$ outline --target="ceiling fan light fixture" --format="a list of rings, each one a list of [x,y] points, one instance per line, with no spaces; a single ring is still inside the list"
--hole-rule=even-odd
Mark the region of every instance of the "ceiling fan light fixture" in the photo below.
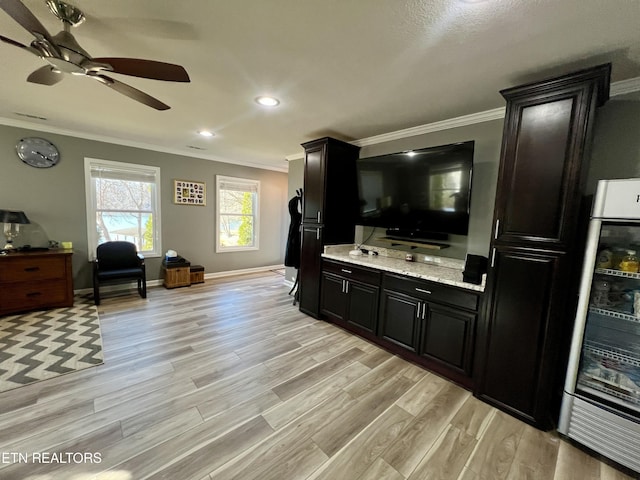
[[[50,10],[63,24],[63,30],[52,36],[33,13],[19,0],[0,0],[0,10],[4,11],[22,27],[32,34],[34,38],[29,46],[0,35],[0,41],[28,51],[46,61],[49,65],[37,69],[27,77],[27,82],[48,86],[52,86],[62,80],[63,74],[85,76],[99,82],[117,92],[149,107],[161,111],[170,109],[170,107],[152,96],[125,83],[102,74],[104,71],[157,80],[181,82],[190,82],[189,77],[184,67],[160,61],[132,58],[110,57],[94,58],[81,47],[70,31],[71,27],[79,25],[86,19],[81,10],[63,0],[45,0]]]
[[[280,102],[277,98],[268,96],[260,96],[255,98],[256,103],[263,106],[269,107],[273,107],[277,106],[281,103]]]
[[[197,133],[200,135],[204,137],[212,137],[216,135],[212,132],[208,130],[199,130]]]
[[[46,3],[52,13],[63,22],[73,26],[77,26],[84,22],[86,18],[81,10],[76,7],[61,0],[47,0]]]

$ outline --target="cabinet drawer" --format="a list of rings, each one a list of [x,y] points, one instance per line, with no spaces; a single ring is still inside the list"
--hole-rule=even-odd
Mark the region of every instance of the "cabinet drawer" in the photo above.
[[[68,296],[67,283],[63,280],[45,281],[39,281],[24,283],[16,283],[8,285],[4,285],[0,290],[0,304],[3,310],[11,311],[16,309],[25,310],[48,306],[61,306],[68,303],[72,304]]]
[[[380,285],[381,276],[381,272],[371,269],[365,267],[361,267],[353,264],[345,263],[324,259],[323,262],[323,271],[334,273],[348,279],[362,282],[368,284],[378,286]]]
[[[34,281],[64,278],[67,272],[64,257],[26,256],[4,259],[1,264],[0,273],[0,283],[9,283],[28,281]]]
[[[445,303],[474,311],[478,309],[478,295],[470,292],[466,292],[456,288],[441,284],[422,280],[416,280],[391,274],[384,274],[384,289],[396,291],[431,302]]]

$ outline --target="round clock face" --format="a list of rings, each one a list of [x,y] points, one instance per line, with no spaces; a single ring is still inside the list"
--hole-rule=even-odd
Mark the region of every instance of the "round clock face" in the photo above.
[[[50,142],[41,138],[30,137],[21,139],[16,146],[17,153],[20,159],[25,163],[31,166],[39,168],[47,168],[56,165],[59,161],[60,157],[58,149]]]

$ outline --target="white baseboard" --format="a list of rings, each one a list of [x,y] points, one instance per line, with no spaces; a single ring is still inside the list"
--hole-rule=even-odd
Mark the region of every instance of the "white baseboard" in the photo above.
[[[228,271],[208,273],[205,273],[205,279],[211,278],[212,279],[252,273],[257,273],[275,270],[285,269],[284,265],[276,265],[259,267],[244,269]]]
[[[205,273],[205,279],[213,279],[253,273],[267,272],[268,271],[284,269],[284,265],[273,265],[271,266],[267,266],[219,272]],[[135,281],[112,285],[107,285],[99,288],[102,291],[109,292],[133,289],[137,289],[137,283]],[[160,286],[164,283],[162,279],[147,280],[147,287]],[[74,294],[86,294],[93,293],[93,287],[75,290],[74,289]],[[284,283],[292,287],[292,283],[288,284],[285,278]]]

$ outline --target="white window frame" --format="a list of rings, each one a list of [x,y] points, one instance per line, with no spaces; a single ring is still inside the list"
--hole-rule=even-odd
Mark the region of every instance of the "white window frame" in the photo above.
[[[215,243],[216,241],[215,249],[216,253],[246,251],[259,250],[259,235],[260,213],[260,181],[256,180],[218,175],[216,175],[216,192]],[[250,246],[237,246],[225,247],[220,245],[220,217],[226,213],[221,212],[221,205],[220,196],[221,186],[225,183],[245,184],[249,187],[247,191],[255,190],[256,198],[253,215],[254,223],[253,222],[254,244]]]
[[[95,260],[95,256],[98,239],[96,228],[96,212],[97,208],[96,195],[94,184],[92,180],[92,170],[102,167],[107,170],[116,171],[125,175],[128,173],[134,174],[141,174],[155,177],[155,187],[152,192],[153,232],[153,242],[154,248],[152,252],[147,251],[141,252],[146,258],[158,257],[162,256],[161,235],[161,211],[160,207],[161,191],[161,185],[160,168],[158,167],[84,157],[85,182],[88,250],[88,256],[90,261]]]

